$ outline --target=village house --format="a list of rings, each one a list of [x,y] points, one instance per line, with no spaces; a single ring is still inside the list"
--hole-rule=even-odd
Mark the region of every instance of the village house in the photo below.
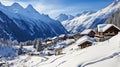
[[[112,24],[99,24],[97,27],[98,36],[97,34],[96,38],[97,36],[96,40],[99,41],[103,41],[107,40],[113,36],[117,35],[120,30],[120,27],[119,29],[116,25]]]
[[[76,33],[73,35],[75,40],[79,39],[79,38],[83,36],[78,32],[79,33]]]
[[[76,45],[80,48],[82,49],[92,45],[94,41],[95,42],[97,41],[95,39],[88,36],[84,36],[80,38],[76,41]]]
[[[95,32],[91,29],[87,29],[83,31],[80,33],[82,36],[88,35],[86,36],[95,37]]]
[[[120,28],[113,24],[99,24],[97,30],[98,28],[98,32],[99,36],[113,36],[117,34],[118,34],[118,33],[120,30]]]
[[[52,39],[51,38],[47,38],[46,40],[45,38],[45,42],[47,46],[51,46],[53,43]]]
[[[45,50],[45,54],[48,56],[54,55],[55,54],[55,50]]]
[[[46,42],[51,41],[53,40],[50,38],[46,38],[44,41]]]
[[[49,47],[44,50],[44,51],[47,56],[50,56],[55,54],[55,52],[54,47]]]
[[[59,55],[64,54],[62,52],[62,48],[56,48],[55,51],[55,55]]]
[[[48,47],[48,48],[44,50],[46,55],[48,56],[55,55],[61,55],[62,54],[62,50],[61,46],[56,46],[58,47],[50,46],[52,47]]]
[[[58,37],[56,36],[52,38],[51,37],[53,44],[54,44],[58,42]]]
[[[59,40],[66,40],[67,39],[67,35],[63,34],[62,33],[59,37]]]
[[[74,35],[72,34],[67,34],[67,39],[74,39]]]

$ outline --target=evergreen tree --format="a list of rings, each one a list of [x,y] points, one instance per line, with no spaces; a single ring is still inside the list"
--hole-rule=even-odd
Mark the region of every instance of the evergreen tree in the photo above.
[[[18,55],[21,55],[23,53],[22,48],[23,50],[23,45],[21,44],[19,49],[18,50]]]
[[[38,47],[36,47],[38,52],[42,50],[42,44],[41,39],[37,39],[37,43],[36,46]]]
[[[36,48],[37,43],[37,39],[36,38],[33,42],[33,48]]]

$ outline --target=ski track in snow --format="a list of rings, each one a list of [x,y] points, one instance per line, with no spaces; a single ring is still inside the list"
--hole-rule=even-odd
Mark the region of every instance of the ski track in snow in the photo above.
[[[116,52],[118,53],[115,53],[107,57],[103,58],[99,60],[94,61],[83,64],[81,67],[85,67],[89,65],[94,64],[98,62],[99,62],[113,58],[119,55],[120,55],[120,52]]]

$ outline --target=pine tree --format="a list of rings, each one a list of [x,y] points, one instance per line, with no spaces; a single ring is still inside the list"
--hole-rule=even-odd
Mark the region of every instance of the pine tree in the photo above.
[[[33,42],[33,48],[36,48],[37,43],[37,39],[36,38]]]
[[[18,55],[21,55],[23,53],[22,48],[23,50],[23,46],[24,45],[20,44],[20,48],[18,50]]]
[[[37,48],[36,46],[38,52],[42,50],[42,44],[41,39],[37,39],[37,46],[36,44]]]

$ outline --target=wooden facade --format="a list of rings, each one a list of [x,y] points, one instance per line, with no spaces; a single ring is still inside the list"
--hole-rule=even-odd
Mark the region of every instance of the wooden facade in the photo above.
[[[87,35],[87,36],[91,37],[95,37],[95,33],[96,34],[92,29],[89,33],[85,34],[80,34],[83,36]]]
[[[68,34],[67,39],[74,39],[74,36],[69,36]]]
[[[90,31],[92,32],[88,33],[88,36],[93,37],[95,37],[95,32],[94,31]]]
[[[59,40],[66,40],[67,38],[66,34],[65,36],[61,37],[59,37]]]
[[[84,42],[83,43],[78,45],[81,49],[85,48],[92,45],[92,42],[86,41]]]
[[[55,49],[55,55],[59,55],[64,54],[62,52],[62,48],[57,48],[59,49]]]
[[[82,37],[83,36],[79,33],[77,33],[73,35],[74,39],[76,40]]]
[[[55,54],[49,52],[48,51],[47,56],[51,56]]]
[[[111,27],[106,30],[106,31],[103,32],[99,32],[97,33],[101,36],[113,36],[117,34],[118,34],[118,33],[120,30],[117,28],[113,26],[111,26]]]

